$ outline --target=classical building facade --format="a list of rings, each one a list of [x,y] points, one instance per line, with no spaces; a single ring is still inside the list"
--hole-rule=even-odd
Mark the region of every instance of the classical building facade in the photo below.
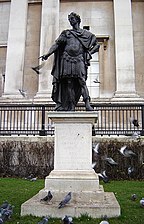
[[[77,13],[81,16],[81,27],[88,29],[95,34],[101,46],[99,53],[95,54],[90,65],[87,83],[90,93],[93,102],[144,102],[144,0],[10,0],[0,0],[0,103],[14,102],[52,102],[51,97],[52,79],[51,72],[53,55],[45,62],[38,76],[31,68],[42,63],[38,57],[46,53],[62,30],[70,28],[67,17],[69,13],[73,11]],[[22,97],[19,90],[26,90],[26,97]]]

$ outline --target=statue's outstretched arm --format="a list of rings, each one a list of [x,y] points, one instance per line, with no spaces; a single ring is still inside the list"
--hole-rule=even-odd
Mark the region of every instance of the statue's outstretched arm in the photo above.
[[[56,44],[52,45],[52,46],[49,50],[47,54],[42,55],[40,58],[42,58],[42,62],[44,60],[47,60],[49,56],[53,54],[55,51],[56,53],[57,47],[58,49],[58,44],[54,43]]]

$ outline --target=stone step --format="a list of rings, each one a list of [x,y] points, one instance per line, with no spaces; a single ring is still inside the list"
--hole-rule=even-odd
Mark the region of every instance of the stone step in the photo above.
[[[71,201],[72,203],[76,203],[80,202],[81,203],[85,202],[85,203],[89,201],[90,202],[103,202],[104,200],[104,193],[103,186],[100,185],[99,188],[100,186],[99,190],[95,191],[86,191],[72,192],[71,197]],[[52,203],[57,203],[57,204],[69,193],[66,191],[51,191],[51,192],[53,196],[52,201],[51,199]],[[48,191],[47,189],[44,189],[40,190],[38,195],[39,199],[39,201],[47,195]]]
[[[120,207],[113,193],[111,192],[104,192],[104,201],[102,202],[94,202],[90,200],[86,201],[88,202],[83,203],[77,200],[77,202],[71,202],[64,207],[60,209],[58,209],[58,204],[57,202],[41,203],[39,199],[39,194],[36,195],[21,205],[21,215],[23,216],[28,215],[32,215],[40,217],[45,216],[55,217],[60,218],[64,217],[65,215],[69,215],[73,217],[79,217],[83,214],[87,214],[93,218],[99,218],[102,216],[107,215],[107,217],[116,217],[120,216]]]

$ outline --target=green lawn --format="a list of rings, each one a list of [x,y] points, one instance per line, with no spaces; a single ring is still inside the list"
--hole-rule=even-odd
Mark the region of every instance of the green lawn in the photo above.
[[[117,218],[112,218],[108,220],[110,224],[144,224],[144,208],[140,208],[139,201],[144,195],[144,181],[112,181],[109,183],[105,184],[102,181],[101,184],[103,184],[105,191],[114,192],[119,203],[121,207],[121,216]],[[41,189],[44,187],[44,180],[38,180],[35,182],[31,182],[23,179],[9,178],[0,178],[0,205],[6,200],[11,204],[15,206],[14,209],[14,213],[11,219],[6,223],[17,224],[37,224],[42,218],[29,216],[23,217],[20,216],[20,208],[21,204],[34,195]],[[98,224],[100,221],[100,219],[93,219],[89,217],[83,215],[83,216],[74,220],[74,224]],[[58,224],[62,223],[60,219],[50,219],[48,224]],[[131,201],[131,194],[136,193],[139,198],[135,201]]]

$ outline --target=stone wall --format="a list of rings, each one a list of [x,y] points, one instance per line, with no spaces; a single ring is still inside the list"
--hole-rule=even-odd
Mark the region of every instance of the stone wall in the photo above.
[[[26,177],[32,173],[36,176],[43,178],[48,175],[53,168],[54,152],[54,137],[0,137],[0,176],[6,177],[7,176]],[[121,137],[113,138],[105,138],[93,137],[93,147],[99,142],[99,153],[97,154],[93,152],[93,162],[96,162],[96,166],[94,168],[97,173],[100,173],[105,170],[107,175],[111,179],[137,179],[139,180],[144,179],[144,144],[143,139],[138,140],[134,140],[127,138],[119,138]],[[133,151],[137,155],[130,157],[125,157],[120,154],[119,149],[126,144],[128,149]],[[111,165],[107,162],[105,160],[106,157],[111,157],[119,164],[115,165]],[[133,171],[129,176],[128,171],[129,166],[133,168]]]

